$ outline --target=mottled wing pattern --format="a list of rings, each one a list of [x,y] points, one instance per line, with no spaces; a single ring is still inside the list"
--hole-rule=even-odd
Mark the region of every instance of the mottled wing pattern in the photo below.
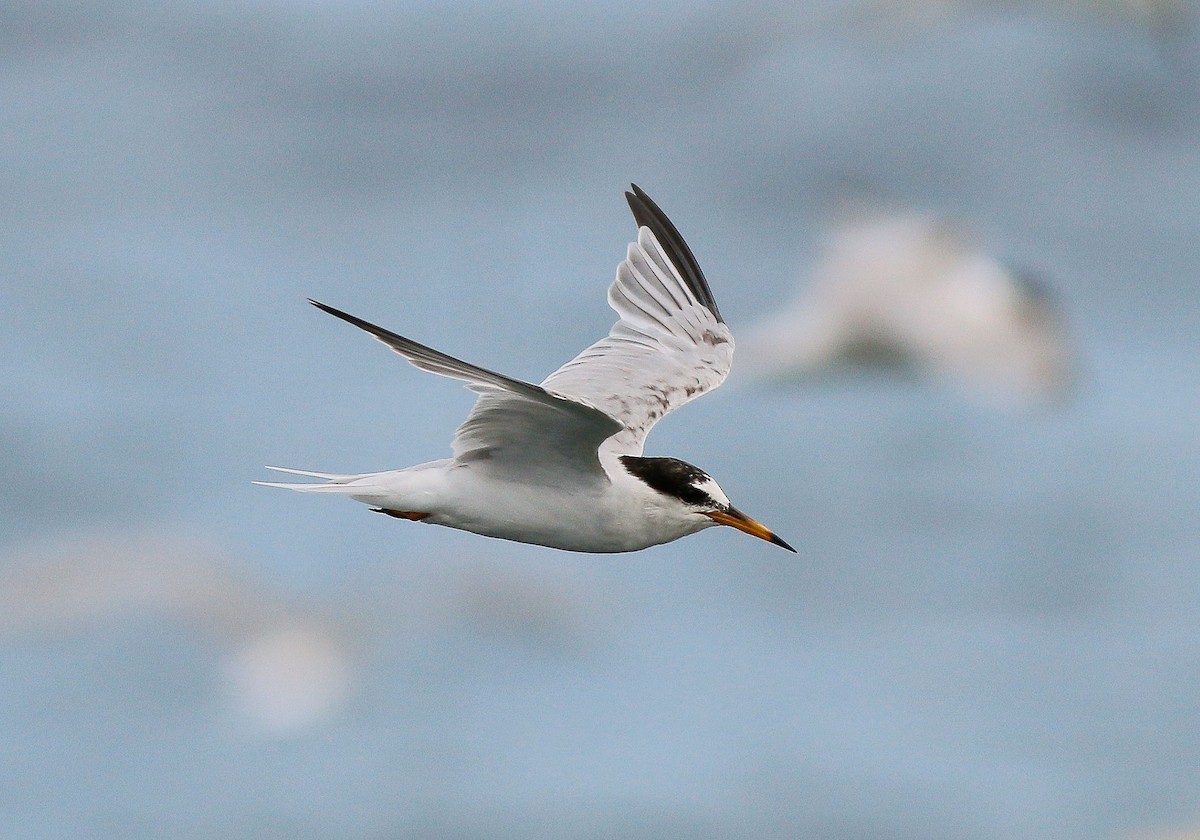
[[[637,240],[631,244],[608,294],[610,304],[620,317],[608,336],[589,347],[541,383],[546,390],[593,406],[618,420],[622,428],[603,445],[613,453],[641,455],[647,433],[662,416],[721,384],[730,370],[734,345],[732,334],[722,320],[710,290],[688,246],[662,211],[635,184],[627,197],[639,227]]]
[[[453,450],[457,462],[501,465],[526,478],[546,483],[577,484],[581,474],[598,481],[605,478],[597,454],[602,445],[617,454],[641,455],[646,434],[660,417],[720,384],[730,370],[734,338],[722,320],[709,287],[686,243],[664,213],[635,184],[627,197],[639,227],[637,240],[631,244],[607,296],[620,318],[606,337],[588,348],[537,386],[472,365],[314,300],[313,305],[372,334],[419,369],[464,381],[480,397],[454,437]]]
[[[601,442],[623,427],[606,413],[570,399],[548,393],[544,388],[472,365],[319,302],[311,301],[315,306],[366,331],[404,357],[418,369],[467,382],[468,387],[480,395],[470,414],[458,429],[452,445],[455,459],[462,462],[517,464],[518,474],[547,483],[558,481],[576,482],[582,472],[599,481],[605,477],[596,454]]]

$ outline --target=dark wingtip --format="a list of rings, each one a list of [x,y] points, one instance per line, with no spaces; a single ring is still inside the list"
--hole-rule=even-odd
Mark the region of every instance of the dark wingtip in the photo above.
[[[658,205],[635,183],[631,183],[630,189],[625,192],[626,199],[638,225],[648,227],[657,232],[659,227],[668,227],[678,237],[678,232]]]
[[[710,310],[719,323],[724,323],[710,288],[691,250],[675,226],[657,204],[635,183],[630,183],[631,190],[625,192],[626,198],[638,226],[650,229],[700,303]]]
[[[384,334],[390,334],[386,330],[357,317],[308,297],[307,301],[314,306],[327,313],[374,334],[381,337]]]
[[[345,314],[336,309],[316,300],[311,298],[307,298],[307,302],[317,308],[330,314],[341,316]]]
[[[625,191],[625,195],[630,208],[639,224],[641,223],[640,218],[644,213],[644,203],[653,204],[645,192],[635,183],[631,183],[630,190]]]
[[[401,348],[411,348],[416,347],[425,350],[429,349],[370,322],[310,298],[308,302],[323,311],[367,332],[399,352],[404,353]]]

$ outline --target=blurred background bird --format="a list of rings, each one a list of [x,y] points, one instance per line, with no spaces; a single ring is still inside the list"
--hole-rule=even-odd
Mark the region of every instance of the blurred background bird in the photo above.
[[[810,378],[852,365],[904,367],[949,384],[980,398],[1011,407],[1065,400],[1073,384],[1077,362],[1061,308],[1043,283],[992,258],[967,229],[934,215],[914,212],[873,212],[846,218],[828,234],[822,254],[794,301],[747,332],[739,349],[739,362],[751,376],[780,380]]]

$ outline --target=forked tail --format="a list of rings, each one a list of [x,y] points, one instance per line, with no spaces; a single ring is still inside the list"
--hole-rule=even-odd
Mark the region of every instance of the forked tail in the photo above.
[[[293,475],[322,479],[321,482],[296,483],[253,481],[254,484],[303,492],[334,494],[347,496],[359,502],[370,505],[381,512],[407,519],[420,520],[430,515],[426,512],[412,512],[405,502],[412,496],[412,476],[423,472],[420,467],[407,470],[378,472],[359,474],[338,474],[299,470],[269,466],[268,469]],[[423,498],[424,503],[428,504],[428,498]]]
[[[288,474],[323,479],[325,483],[296,483],[253,481],[256,485],[286,489],[304,492],[321,492],[346,494],[361,493],[363,489],[361,485],[351,487],[350,483],[367,476],[359,474],[334,474],[269,466],[265,469]]]

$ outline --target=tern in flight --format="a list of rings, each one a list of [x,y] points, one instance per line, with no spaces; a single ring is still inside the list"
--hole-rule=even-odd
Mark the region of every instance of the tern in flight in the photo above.
[[[666,543],[716,525],[727,525],[795,552],[782,538],[734,507],[715,480],[702,470],[675,458],[642,456],[646,435],[661,417],[723,383],[730,368],[735,343],[693,254],[671,221],[638,186],[625,194],[639,228],[607,296],[619,317],[610,333],[536,385],[474,366],[314,300],[311,304],[370,333],[421,370],[464,381],[479,397],[452,440],[453,457],[403,469],[361,474],[330,474],[271,467],[278,471],[325,480],[321,483],[257,483],[294,490],[345,495],[396,518],[453,527],[487,536],[581,552],[626,552]]]

